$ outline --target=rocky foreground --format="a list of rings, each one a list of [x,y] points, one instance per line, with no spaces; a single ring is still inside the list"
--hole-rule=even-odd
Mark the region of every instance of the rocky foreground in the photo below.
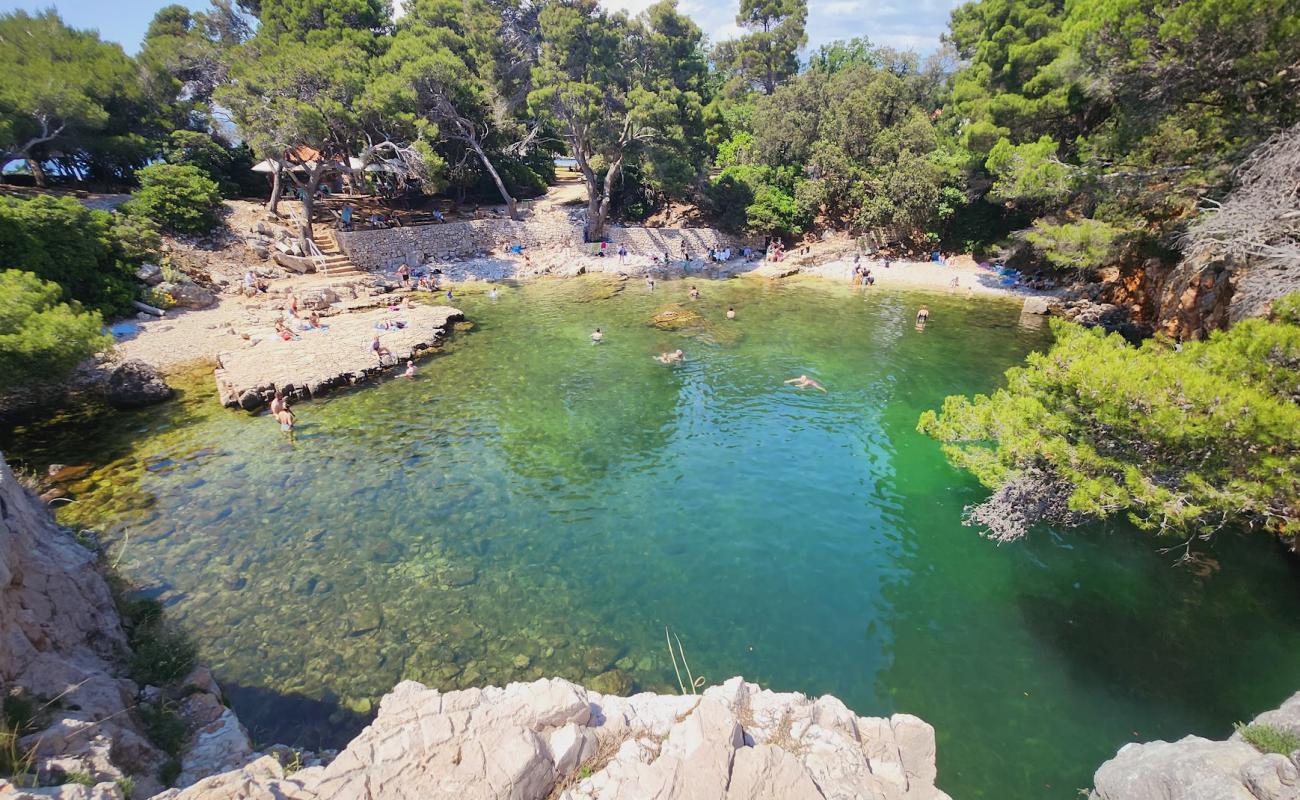
[[[286,773],[277,760],[266,756],[237,771],[209,778],[187,789],[161,795],[170,800],[322,800],[329,798],[490,798],[585,800],[597,798],[867,798],[877,800],[939,800],[948,796],[936,788],[934,729],[916,717],[899,713],[887,719],[859,717],[833,696],[812,700],[799,694],[778,694],[734,678],[697,696],[641,694],[628,698],[601,695],[560,679],[444,693],[404,681],[382,700],[377,719],[328,765]]]

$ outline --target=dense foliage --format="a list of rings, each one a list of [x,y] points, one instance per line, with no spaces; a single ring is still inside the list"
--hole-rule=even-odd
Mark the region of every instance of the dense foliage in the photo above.
[[[218,185],[210,175],[196,166],[159,163],[149,165],[138,172],[140,188],[124,208],[129,213],[147,218],[165,229],[179,233],[203,233],[211,230],[218,221],[217,211],[221,206],[221,193]]]
[[[147,221],[123,219],[107,212],[89,209],[72,198],[43,196],[27,200],[0,196],[0,264],[30,272],[61,287],[65,297],[107,314],[128,311],[136,290],[131,274],[139,263],[152,255],[158,244],[157,233]]]
[[[78,302],[61,302],[62,293],[58,285],[42,280],[32,273],[11,269],[0,271],[0,390],[15,387],[32,380],[55,379],[61,377],[89,355],[111,346],[112,338],[102,333],[102,319],[99,313],[84,311]]]
[[[1300,534],[1300,295],[1292,295],[1276,305],[1273,320],[1248,319],[1203,341],[1176,346],[1156,339],[1134,347],[1119,336],[1056,321],[1056,343],[1048,353],[1031,355],[1026,366],[1007,371],[1007,386],[990,396],[948,397],[939,413],[925,412],[918,429],[941,441],[952,463],[971,472],[996,493],[986,504],[971,510],[970,518],[1000,540],[1016,539],[1037,521],[1070,523],[1125,514],[1144,530],[1186,537],[1206,536],[1232,524],[1252,525],[1290,538]]]

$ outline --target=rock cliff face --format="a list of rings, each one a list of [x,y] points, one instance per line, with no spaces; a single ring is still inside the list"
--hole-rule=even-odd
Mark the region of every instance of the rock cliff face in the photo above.
[[[0,694],[24,698],[22,719],[8,721],[12,724],[37,720],[40,728],[23,736],[21,748],[34,748],[33,770],[47,780],[75,771],[109,782],[130,776],[145,785],[161,764],[164,756],[136,729],[129,712],[138,687],[114,674],[113,664],[126,650],[126,640],[106,584],[94,567],[96,557],[53,523],[45,509],[18,483],[9,468],[0,459]],[[5,716],[20,714],[11,703]]]
[[[123,800],[130,785],[134,799],[148,797],[163,788],[156,778],[168,757],[148,740],[140,723],[140,712],[171,701],[159,687],[141,687],[120,675],[129,645],[106,582],[96,568],[96,556],[54,523],[46,507],[21,486],[0,456],[0,696],[6,698],[3,717],[7,729],[19,728],[18,753],[31,755],[12,781],[0,776],[0,796],[17,799],[34,798]],[[220,700],[220,690],[207,669],[199,667],[173,688],[179,715],[192,732],[179,755],[181,786],[245,763],[253,754],[246,732]]]
[[[798,694],[778,694],[734,678],[697,696],[639,695],[628,698],[598,694],[561,679],[444,693],[405,681],[382,700],[377,719],[330,764],[286,774],[275,758],[262,758],[237,771],[209,778],[187,789],[161,795],[170,800],[319,800],[330,798],[509,798],[513,800],[583,800],[629,798],[773,799],[856,798],[867,800],[945,800],[948,796],[936,788],[934,729],[916,717],[898,714],[887,719],[858,717],[833,696],[813,700]]]
[[[1089,800],[1259,800],[1300,800],[1300,749],[1289,754],[1263,753],[1245,741],[1240,734],[1234,734],[1228,741],[1214,741],[1190,735],[1176,742],[1131,743],[1121,748],[1115,757],[1101,766],[1094,776],[1095,789]],[[1300,693],[1296,693],[1278,709],[1261,714],[1251,724],[1268,726],[1277,731],[1300,737]]]

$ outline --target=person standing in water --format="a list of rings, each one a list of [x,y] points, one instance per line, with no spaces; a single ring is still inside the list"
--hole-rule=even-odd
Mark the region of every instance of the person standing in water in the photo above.
[[[918,311],[916,318],[916,323],[919,325],[923,325],[928,322],[929,310],[927,306],[922,306]]]
[[[736,313],[734,307],[729,307],[726,313],[727,319],[732,320],[736,319]]]
[[[600,328],[596,328],[590,337],[593,343],[600,343],[603,339],[603,333]]]
[[[801,389],[810,387],[818,389],[825,393],[829,392],[821,384],[805,375],[801,375],[796,378],[788,379],[782,383],[788,385],[792,384]]]
[[[690,288],[689,295],[692,300],[698,300],[700,297],[700,293],[698,289],[693,284]]]
[[[415,376],[416,368],[414,364],[413,360],[408,360],[406,368],[403,374],[405,378],[412,378]]]

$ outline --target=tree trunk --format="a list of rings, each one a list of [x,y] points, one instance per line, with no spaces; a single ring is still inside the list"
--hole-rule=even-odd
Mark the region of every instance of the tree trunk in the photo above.
[[[610,165],[603,182],[593,196],[589,191],[589,200],[587,224],[588,237],[590,241],[598,241],[603,235],[603,231],[608,213],[613,184],[621,170],[622,157],[621,156]],[[589,183],[589,187],[595,184],[593,175],[593,180]]]
[[[319,164],[311,170],[307,184],[303,189],[303,195],[301,200],[304,218],[302,224],[301,235],[304,252],[309,252],[308,243],[312,241],[312,223],[314,208],[315,194],[328,171],[324,166]]]
[[[35,185],[40,188],[46,188],[46,176],[41,162],[37,159],[28,157],[26,160],[33,177]]]
[[[503,199],[506,201],[509,217],[513,220],[518,220],[517,201],[509,192],[505,186],[497,171],[478,142],[472,139],[466,139],[471,147],[479,157],[485,168],[489,173]]]
[[[282,179],[282,171],[277,163],[273,178],[271,194],[267,207],[270,212],[278,216],[278,203],[283,190]]]

